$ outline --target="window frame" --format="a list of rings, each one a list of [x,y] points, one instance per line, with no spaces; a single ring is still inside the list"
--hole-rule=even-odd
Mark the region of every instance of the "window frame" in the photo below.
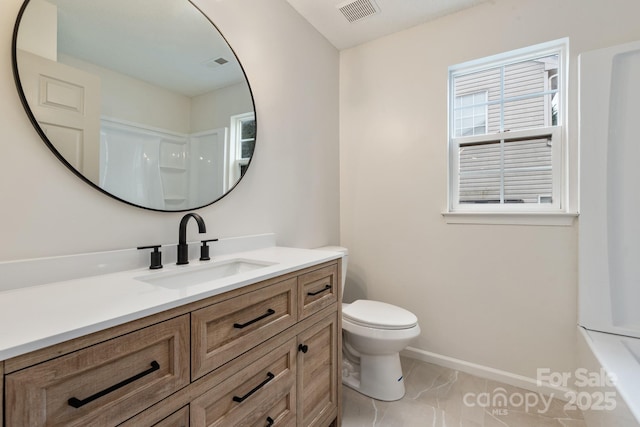
[[[466,214],[490,214],[493,219],[505,214],[525,214],[529,217],[544,214],[560,214],[568,212],[568,169],[566,162],[567,127],[566,122],[567,112],[568,38],[557,40],[451,66],[448,70],[448,116],[447,120],[448,162],[448,201],[446,214],[458,217],[457,221]],[[520,130],[504,131],[478,136],[455,137],[454,113],[455,97],[454,87],[455,78],[502,66],[534,60],[551,55],[558,55],[558,81],[559,109],[556,126],[551,126]],[[507,140],[522,138],[537,138],[550,134],[552,150],[552,203],[459,203],[459,149],[461,144],[472,142]],[[545,91],[537,93],[541,95],[548,92],[545,83]],[[501,168],[502,174],[505,168]]]
[[[230,132],[228,156],[230,157],[227,159],[229,173],[227,178],[229,183],[237,182],[241,177],[242,174],[241,169],[249,164],[251,158],[242,158],[242,142],[244,141],[242,138],[242,124],[247,121],[255,121],[255,112],[249,112],[230,116]]]

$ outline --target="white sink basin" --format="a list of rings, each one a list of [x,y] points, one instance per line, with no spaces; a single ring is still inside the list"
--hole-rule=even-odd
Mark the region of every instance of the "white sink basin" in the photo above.
[[[233,276],[273,265],[276,263],[255,260],[241,259],[233,259],[217,262],[207,265],[181,267],[177,269],[165,272],[160,272],[138,277],[134,279],[147,283],[164,287],[173,288],[185,287],[213,281],[219,279]]]

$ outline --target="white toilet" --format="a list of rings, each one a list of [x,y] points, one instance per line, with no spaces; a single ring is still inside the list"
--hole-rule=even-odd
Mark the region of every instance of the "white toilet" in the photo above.
[[[415,315],[407,310],[393,305],[371,300],[358,300],[350,304],[342,304],[343,356],[342,383],[347,386],[363,394],[379,400],[390,401],[401,399],[405,393],[404,380],[398,353],[420,334],[420,329]],[[348,250],[342,247],[331,246],[317,249],[342,253],[342,289],[344,290],[347,266]]]

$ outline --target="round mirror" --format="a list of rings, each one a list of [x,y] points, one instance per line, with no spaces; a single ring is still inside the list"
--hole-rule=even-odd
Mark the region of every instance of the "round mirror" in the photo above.
[[[253,98],[243,70],[233,51],[214,25],[189,0],[27,0],[20,11],[16,24],[13,42],[13,67],[18,90],[26,110],[37,131],[58,158],[84,180],[108,195],[135,206],[160,211],[185,211],[211,204],[232,190],[249,166],[255,146],[256,122]]]

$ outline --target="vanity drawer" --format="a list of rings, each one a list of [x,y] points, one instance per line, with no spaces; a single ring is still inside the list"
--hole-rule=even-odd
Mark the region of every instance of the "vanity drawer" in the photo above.
[[[78,426],[97,425],[116,425],[189,384],[189,315],[183,315],[51,360],[10,374],[5,377],[6,393],[6,426],[27,425],[31,426],[52,425]]]
[[[296,307],[297,295],[296,279],[292,278],[240,296],[192,312],[191,323],[192,361],[192,381],[213,370],[255,346],[296,323],[297,319]]]
[[[189,427],[189,406],[186,406],[181,409],[168,416],[168,417],[153,425],[152,427]]]
[[[265,426],[271,423],[281,426],[295,426],[296,416],[296,360],[297,354],[296,339],[294,338],[277,347],[267,355],[231,376],[191,402],[191,427],[258,426]]]
[[[338,271],[338,264],[332,264],[307,273],[299,276],[298,280],[299,286],[299,319],[301,320],[336,302],[339,294]]]

